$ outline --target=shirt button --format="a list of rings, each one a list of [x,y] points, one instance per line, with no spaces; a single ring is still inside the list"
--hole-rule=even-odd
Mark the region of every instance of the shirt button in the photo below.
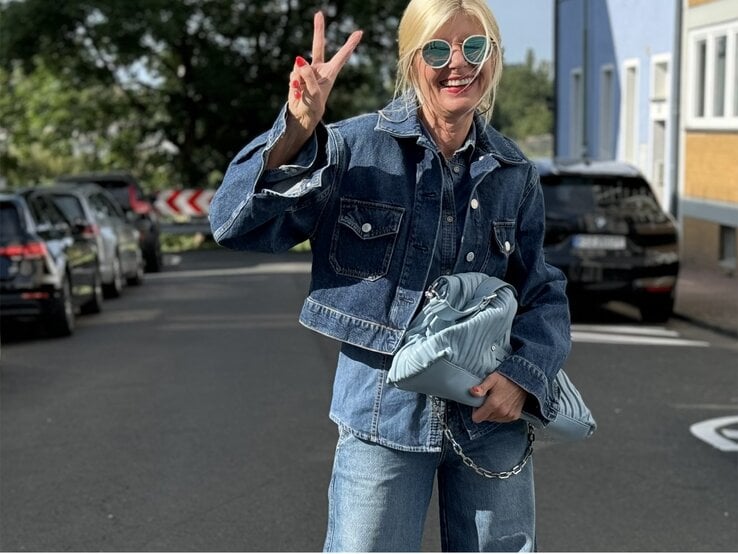
[[[506,252],[509,252],[511,248],[511,245],[509,241],[505,241],[504,246]]]
[[[472,252],[468,252],[466,256],[466,260],[467,262],[471,262],[474,260],[475,256],[476,255]]]
[[[365,233],[369,233],[372,229],[372,225],[369,223],[364,223],[361,228],[362,232]]]
[[[453,172],[458,174],[460,172],[460,168],[458,166],[454,166],[453,168]]]
[[[476,210],[479,206],[479,201],[475,198],[471,200],[471,208]]]
[[[450,223],[452,223],[454,221],[454,217],[449,215],[449,216],[446,217],[446,221]]]

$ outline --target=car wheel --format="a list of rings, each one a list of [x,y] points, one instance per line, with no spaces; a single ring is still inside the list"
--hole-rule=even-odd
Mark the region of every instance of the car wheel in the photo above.
[[[102,305],[104,296],[102,282],[100,273],[98,268],[95,272],[93,286],[93,294],[91,299],[82,306],[81,311],[85,314],[94,314],[102,312]]]
[[[127,282],[129,285],[138,286],[143,283],[144,275],[144,263],[143,258],[139,258],[136,265],[136,273],[133,275],[127,278]]]
[[[673,295],[668,295],[655,295],[651,297],[646,297],[639,301],[638,305],[642,321],[652,323],[666,323],[673,314],[674,300]]]
[[[148,251],[146,257],[146,272],[157,272],[161,271],[163,264],[162,256],[161,252],[159,248],[155,248]]]
[[[104,290],[105,296],[108,298],[116,298],[121,295],[124,285],[124,279],[120,260],[117,254],[113,260],[113,278],[111,282],[105,285]]]
[[[60,337],[69,336],[73,334],[75,326],[75,315],[71,285],[69,280],[66,276],[62,283],[58,298],[53,306],[48,325],[48,330],[52,336]]]

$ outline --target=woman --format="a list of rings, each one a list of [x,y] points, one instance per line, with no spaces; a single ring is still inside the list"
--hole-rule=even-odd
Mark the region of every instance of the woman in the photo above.
[[[443,437],[441,424],[432,412],[435,404],[466,454],[482,467],[503,471],[520,465],[528,447],[527,425],[519,419],[523,408],[549,420],[556,414],[551,383],[570,350],[569,319],[564,275],[543,261],[544,214],[542,192],[535,167],[489,123],[502,67],[498,26],[485,0],[411,0],[399,25],[399,56],[396,98],[382,110],[329,125],[320,122],[334,81],[362,37],[355,31],[330,61],[324,59],[324,20],[320,12],[315,16],[312,62],[297,58],[290,77],[288,101],[271,130],[253,140],[235,157],[209,209],[215,240],[229,248],[281,252],[309,238],[313,256],[312,284],[299,319],[305,326],[342,342],[335,378],[330,418],[338,424],[339,434],[329,492],[329,518],[326,551],[418,551],[433,484],[437,476],[443,548],[447,551],[532,550],[536,541],[532,462],[508,479],[486,479],[468,468]],[[480,408],[469,407],[387,386],[387,371],[409,323],[422,304],[423,292],[438,275],[478,270],[505,279],[516,287],[519,305],[512,332],[513,353],[471,393],[486,399]]]

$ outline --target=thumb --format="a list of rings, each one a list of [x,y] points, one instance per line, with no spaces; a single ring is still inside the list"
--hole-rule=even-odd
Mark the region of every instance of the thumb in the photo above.
[[[493,372],[486,377],[481,383],[471,388],[470,392],[473,396],[480,397],[486,396],[494,387],[495,381],[496,383],[495,373]]]

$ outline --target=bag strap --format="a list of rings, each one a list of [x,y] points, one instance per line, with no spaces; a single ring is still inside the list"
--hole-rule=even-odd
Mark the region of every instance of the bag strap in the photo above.
[[[533,443],[535,439],[534,427],[528,422],[528,444],[524,455],[520,462],[508,471],[494,472],[478,465],[469,457],[464,453],[462,447],[455,439],[451,430],[446,423],[444,415],[440,410],[437,403],[432,399],[431,402],[433,414],[437,417],[444,435],[450,442],[455,453],[461,457],[463,463],[469,467],[481,476],[490,479],[507,479],[520,473],[531,457],[533,452]]]

